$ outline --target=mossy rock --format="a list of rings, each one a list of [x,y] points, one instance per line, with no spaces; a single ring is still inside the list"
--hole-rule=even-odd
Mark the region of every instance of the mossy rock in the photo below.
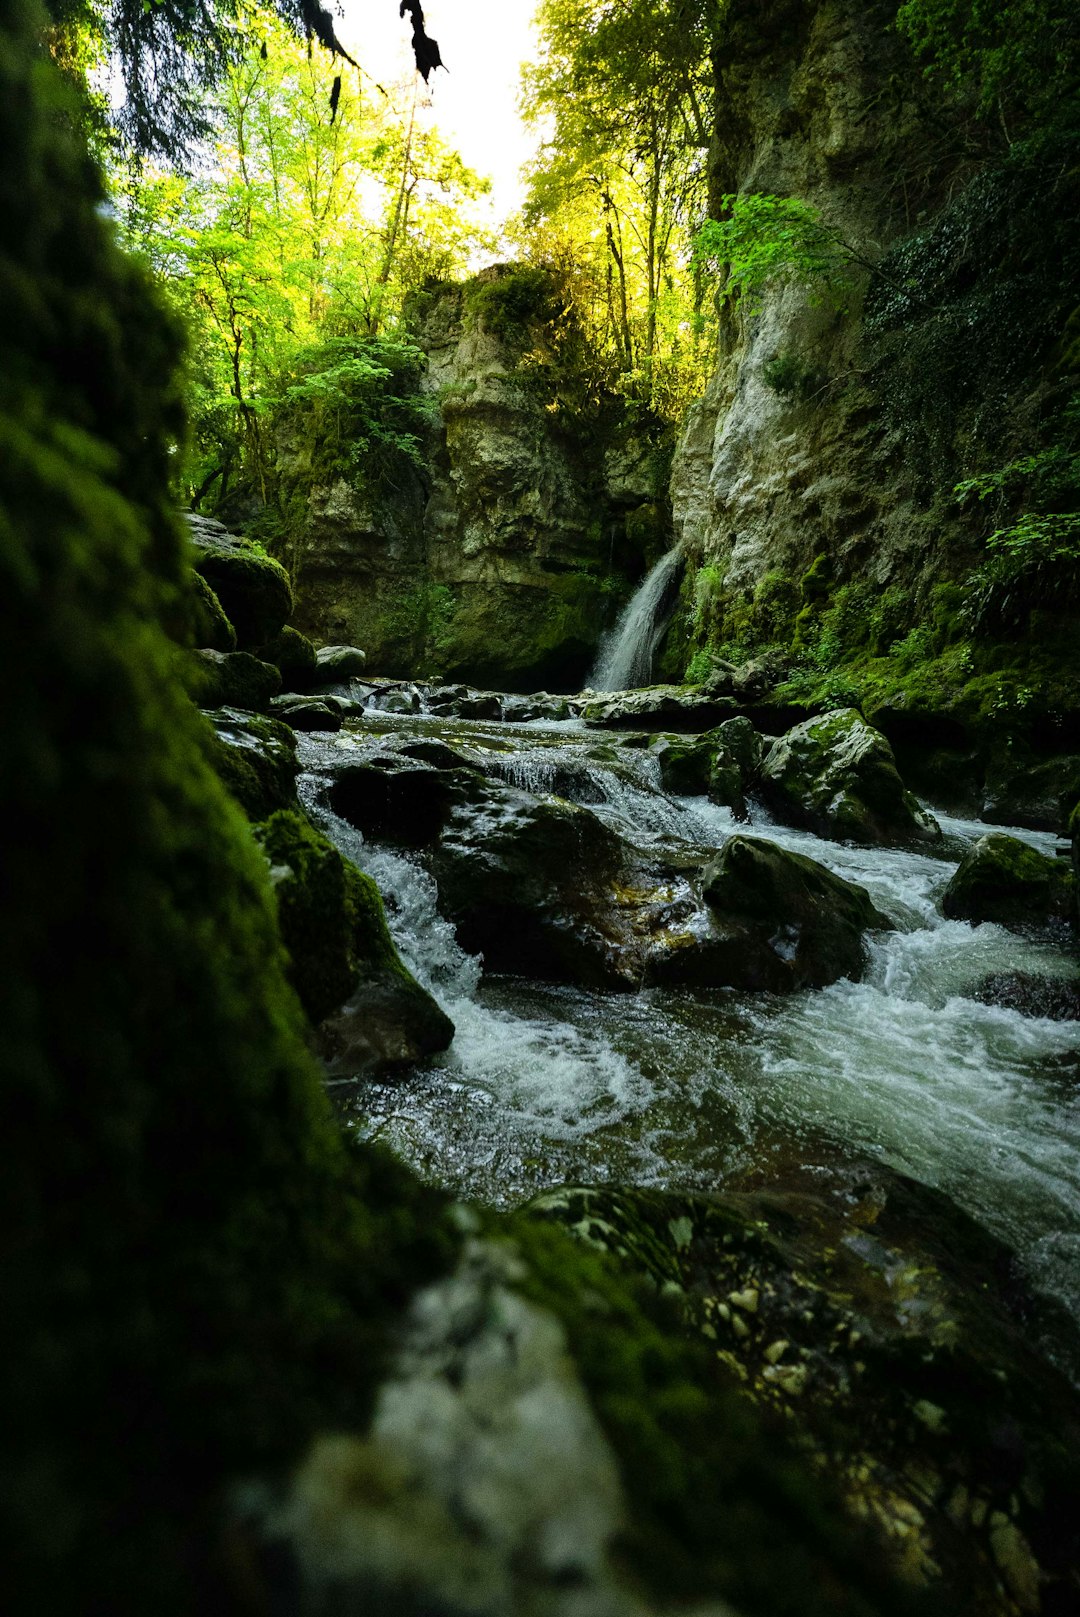
[[[297,731],[318,732],[335,732],[341,729],[344,721],[341,703],[331,695],[325,698],[292,694],[275,698],[270,702],[271,710],[281,721]]]
[[[5,292],[0,337],[0,637],[10,662],[2,720],[6,832],[18,856],[5,862],[0,933],[0,1039],[5,1265],[0,1348],[3,1363],[5,1610],[68,1617],[91,1610],[173,1616],[219,1605],[219,1504],[229,1479],[288,1465],[318,1427],[360,1430],[368,1418],[402,1293],[453,1262],[457,1241],[438,1196],[385,1156],[351,1147],[333,1122],[285,969],[264,860],[207,761],[207,727],[187,698],[167,625],[190,590],[189,555],[168,494],[183,423],[176,380],[183,342],[139,265],[119,255],[103,189],[77,137],[87,123],[43,48],[46,14],[31,4],[3,7],[0,17],[0,280]]]
[[[281,933],[290,960],[289,975],[310,1022],[322,1025],[318,1047],[337,1072],[396,1071],[449,1046],[454,1034],[453,1024],[404,966],[390,936],[377,886],[298,813],[284,809],[255,827],[255,835],[269,863]]]
[[[1020,839],[996,832],[981,837],[965,855],[942,896],[941,907],[947,917],[975,923],[992,922],[1014,930],[1039,930],[1069,917],[1073,903],[1073,877],[1064,862],[1045,856]]]
[[[665,791],[677,795],[704,795],[708,789],[714,750],[711,740],[707,737],[694,738],[673,734],[660,734],[650,737],[648,751],[658,762],[662,786]]]
[[[197,570],[191,574],[193,594],[192,609],[192,642],[196,648],[205,648],[224,653],[236,652],[237,646],[236,632],[229,620],[217,596],[205,578]]]
[[[903,786],[889,742],[852,708],[841,708],[798,724],[772,744],[760,770],[762,796],[780,817],[828,837],[869,845],[939,839],[940,827]]]
[[[294,597],[288,573],[280,564],[239,537],[228,533],[220,523],[188,514],[188,528],[195,546],[194,566],[212,588],[235,631],[239,648],[254,650],[273,640],[280,632],[295,607]]]
[[[275,719],[227,707],[206,714],[212,728],[206,739],[206,755],[217,776],[248,817],[254,820],[263,820],[276,810],[297,807],[295,781],[299,770],[295,737],[290,727]]]
[[[926,1609],[1004,1616],[1071,1609],[1080,1544],[1080,1500],[1073,1457],[1080,1434],[1080,1397],[1030,1344],[1030,1320],[1039,1309],[1007,1251],[942,1196],[877,1164],[812,1163],[783,1169],[777,1180],[707,1198],[636,1189],[574,1187],[542,1196],[530,1206],[534,1216],[557,1222],[668,1296],[759,1411],[775,1411],[827,1486],[840,1492],[852,1517],[876,1534],[880,1561],[937,1596]]]
[[[711,733],[713,752],[707,783],[708,794],[713,801],[732,808],[737,818],[747,818],[747,797],[757,780],[765,748],[762,738],[747,717],[739,715],[726,721]]]
[[[272,664],[280,671],[282,691],[290,692],[305,692],[313,682],[317,665],[316,649],[310,640],[293,627],[286,624],[274,638],[258,649],[261,660]]]
[[[703,874],[703,898],[713,917],[710,935],[651,964],[650,975],[656,982],[679,982],[783,993],[825,986],[842,978],[860,979],[865,966],[864,931],[890,929],[891,921],[877,910],[864,889],[833,874],[815,861],[781,848],[767,840],[740,835],[730,838]]]
[[[365,652],[358,647],[349,645],[330,645],[319,648],[316,653],[315,667],[311,680],[312,685],[336,684],[363,675],[368,660]]]
[[[192,653],[192,697],[201,708],[213,709],[227,706],[259,712],[265,711],[280,688],[281,678],[276,667],[246,652],[227,652],[199,649]]]

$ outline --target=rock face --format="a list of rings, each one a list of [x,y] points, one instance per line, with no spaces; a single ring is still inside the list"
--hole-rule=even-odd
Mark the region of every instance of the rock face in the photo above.
[[[283,481],[307,509],[292,549],[300,556],[298,625],[318,640],[347,638],[366,648],[370,669],[381,674],[432,672],[508,689],[576,689],[617,604],[666,545],[668,531],[667,480],[671,446],[659,423],[631,426],[620,405],[579,406],[580,381],[559,351],[557,289],[538,272],[503,266],[488,270],[466,287],[446,286],[431,294],[415,335],[428,356],[422,386],[432,400],[434,422],[422,469],[404,473],[394,494],[363,489],[344,480],[311,487],[310,456],[296,435],[280,453]]]
[[[980,838],[965,855],[942,896],[942,913],[951,918],[975,922],[993,922],[1017,930],[1042,929],[1054,921],[1066,921],[1072,910],[1073,879],[1064,862],[1047,857],[1020,839],[1001,833],[991,833]]]
[[[884,844],[912,839],[931,841],[940,837],[940,827],[903,786],[889,742],[853,709],[840,709],[796,726],[772,744],[760,768],[759,786],[767,802],[786,822],[807,827],[824,836],[866,844]]]
[[[710,648],[747,636],[805,651],[814,644],[822,613],[846,591],[848,619],[821,649],[824,669],[846,649],[868,663],[914,632],[908,659],[866,674],[891,740],[907,742],[915,763],[941,753],[926,781],[957,804],[961,773],[969,773],[968,813],[982,809],[986,750],[1008,736],[1022,775],[1065,746],[1078,709],[1072,660],[1075,635],[1060,604],[1048,599],[1025,644],[974,668],[962,658],[926,668],[942,645],[964,640],[957,585],[984,556],[982,516],[953,499],[953,485],[1031,452],[1055,371],[1053,355],[1078,296],[1074,174],[1068,161],[967,163],[962,140],[943,139],[942,111],[895,25],[896,7],[873,0],[786,0],[767,6],[738,0],[724,8],[715,44],[717,124],[710,166],[714,216],[727,193],[762,193],[804,199],[859,257],[850,289],[834,300],[825,288],[777,278],[723,314],[717,374],[685,420],[672,468],[673,524],[689,560],[688,603],[702,568],[714,594],[698,634]],[[1061,794],[1052,781],[1031,805],[1021,778],[1002,791],[988,783],[986,816],[1013,823],[1063,824]],[[1003,695],[1001,667],[1015,661],[1015,685],[1053,692],[1040,733]],[[972,768],[973,740],[984,749]]]

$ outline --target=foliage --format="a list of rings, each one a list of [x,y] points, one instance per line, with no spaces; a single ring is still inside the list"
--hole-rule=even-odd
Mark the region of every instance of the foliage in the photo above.
[[[393,90],[384,100],[363,99],[343,83],[332,121],[327,113],[334,69],[321,55],[312,58],[263,17],[259,33],[271,45],[264,57],[254,38],[247,53],[227,65],[215,116],[217,169],[190,176],[144,162],[116,169],[114,181],[122,240],[147,258],[191,332],[188,386],[193,418],[193,444],[180,474],[186,495],[197,505],[212,487],[218,505],[239,485],[265,501],[275,448],[266,413],[290,386],[334,387],[311,379],[336,367],[311,356],[338,340],[361,345],[349,360],[353,374],[336,378],[351,400],[364,391],[357,368],[367,352],[373,364],[402,368],[390,349],[378,355],[362,346],[395,330],[407,288],[425,277],[457,273],[482,236],[470,218],[469,202],[486,188],[418,117],[413,88]],[[366,435],[377,479],[388,472],[387,440],[375,429]],[[400,450],[413,426],[390,426]]]
[[[284,428],[295,430],[311,450],[311,471],[324,476],[343,475],[358,488],[383,492],[396,488],[403,476],[423,465],[423,442],[432,425],[432,402],[418,390],[424,354],[407,340],[383,338],[359,339],[333,338],[296,354],[289,369],[295,380],[287,381],[277,399],[266,402]]]
[[[813,205],[795,197],[784,198],[764,193],[725,194],[720,205],[725,218],[706,220],[694,238],[695,261],[724,277],[719,293],[724,301],[733,302],[749,297],[751,314],[759,311],[754,296],[773,282],[794,282],[810,287],[812,298],[840,310],[845,307],[855,281],[856,253],[823,219]]]
[[[1025,514],[1009,527],[996,531],[987,538],[988,559],[970,575],[967,585],[966,617],[973,628],[992,631],[1023,627],[1034,607],[1047,606],[1064,612],[1080,604],[1080,513]]]
[[[997,113],[1008,139],[1010,121],[1045,129],[1075,122],[1080,81],[1080,23],[1071,0],[937,0],[904,0],[897,13],[897,25],[933,77],[958,96],[972,96],[981,114]]]
[[[526,73],[522,107],[527,118],[543,129],[545,138],[531,172],[521,240],[529,255],[569,277],[582,326],[594,347],[608,355],[619,390],[665,414],[675,415],[702,386],[711,354],[700,284],[689,261],[689,237],[705,212],[705,152],[709,137],[711,78],[709,63],[711,7],[702,0],[545,0],[538,17],[540,60]]]

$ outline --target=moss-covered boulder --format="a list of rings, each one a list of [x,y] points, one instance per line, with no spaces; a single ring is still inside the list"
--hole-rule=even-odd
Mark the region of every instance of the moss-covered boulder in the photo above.
[[[677,795],[703,795],[707,792],[714,752],[711,738],[662,733],[649,738],[648,752],[657,760],[661,783],[665,791]]]
[[[193,595],[191,606],[191,638],[195,648],[205,648],[224,653],[235,652],[237,647],[236,632],[225,613],[217,596],[205,578],[197,570],[191,574]]]
[[[240,537],[229,533],[220,522],[188,512],[187,527],[193,543],[195,568],[212,588],[236,633],[238,647],[255,650],[276,638],[293,610],[295,602],[288,574],[280,564]]]
[[[584,702],[582,715],[587,725],[596,728],[699,733],[715,727],[738,711],[735,699],[725,695],[713,696],[699,687],[675,686],[654,686]]]
[[[259,655],[261,659],[274,665],[280,672],[282,690],[289,692],[305,692],[313,682],[317,664],[316,649],[310,640],[293,627],[285,625],[276,636],[259,648]]]
[[[360,648],[349,645],[327,645],[319,648],[316,653],[316,664],[311,681],[313,685],[335,684],[362,675],[367,665],[367,654]]]
[[[204,738],[206,756],[219,779],[249,818],[261,821],[278,809],[297,807],[295,780],[299,770],[295,737],[290,727],[275,719],[232,708],[223,708],[207,714],[212,729]]]
[[[343,727],[343,715],[342,704],[333,697],[300,696],[292,694],[275,698],[270,702],[271,712],[293,730],[313,732],[336,732]]]
[[[752,991],[792,992],[802,988],[820,988],[843,977],[859,980],[865,965],[864,932],[891,928],[891,922],[877,910],[864,889],[839,877],[812,860],[762,839],[739,835],[730,839],[704,873],[702,893],[712,923],[704,934],[699,927],[685,947],[652,957],[649,968],[652,981],[734,987]]]
[[[1065,862],[1048,857],[1018,838],[996,832],[980,837],[965,855],[942,896],[941,905],[945,916],[975,923],[992,922],[1016,930],[1043,929],[1052,922],[1066,920],[1071,913],[1073,880]]]
[[[738,818],[747,817],[747,798],[757,779],[765,749],[765,742],[749,719],[742,714],[725,721],[711,733],[713,752],[707,786],[709,796],[715,801],[732,808]]]
[[[764,1185],[707,1198],[614,1188],[562,1190],[533,1202],[533,1215],[559,1222],[586,1243],[610,1254],[680,1304],[689,1328],[701,1336],[758,1410],[774,1410],[856,1519],[876,1535],[881,1559],[939,1598],[928,1609],[1002,1617],[1073,1610],[1080,1553],[1080,1495],[1074,1458],[1080,1435],[1080,1400],[1074,1387],[1031,1346],[1031,1326],[1041,1312],[1008,1252],[941,1195],[874,1163],[847,1165],[827,1161],[791,1169]],[[1055,1326],[1075,1337],[1075,1327],[1055,1315]]]
[[[826,837],[870,845],[914,840],[931,841],[941,836],[939,826],[902,784],[889,742],[852,708],[842,708],[798,724],[772,744],[760,768],[760,790],[771,808],[787,823],[804,826]]]
[[[403,964],[388,931],[380,895],[373,881],[360,871],[298,813],[284,809],[255,827],[255,835],[269,863],[282,938],[289,956],[289,977],[312,1024],[322,1024],[317,1047],[336,1074],[399,1070],[449,1046],[454,1036],[454,1025]]]
[[[200,707],[213,709],[226,706],[260,712],[265,711],[280,688],[281,680],[277,668],[246,652],[226,652],[201,649],[193,652],[191,684],[193,698]]]

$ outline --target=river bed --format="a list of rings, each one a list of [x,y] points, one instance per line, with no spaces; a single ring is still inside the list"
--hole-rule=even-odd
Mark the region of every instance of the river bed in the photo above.
[[[946,1193],[1018,1254],[1033,1284],[1080,1314],[1080,1024],[1030,1017],[967,996],[992,971],[1075,977],[1077,963],[1063,943],[1027,940],[996,926],[944,920],[938,902],[965,846],[991,827],[938,814],[946,838],[936,850],[852,848],[778,825],[754,805],[750,828],[707,800],[666,795],[653,756],[577,724],[505,724],[370,714],[333,737],[303,738],[302,756],[310,766],[375,734],[435,736],[471,753],[486,770],[538,793],[556,783],[639,843],[717,849],[737,828],[767,836],[864,885],[899,930],[870,937],[866,978],[788,997],[650,988],[630,994],[596,992],[482,973],[482,963],[460,950],[419,857],[374,844],[322,806],[310,775],[301,785],[308,807],[336,843],[378,882],[401,955],[454,1019],[458,1031],[450,1050],[396,1082],[344,1081],[333,1086],[341,1113],[363,1136],[383,1138],[427,1177],[462,1195],[505,1207],[563,1182],[618,1182],[708,1192],[766,1164],[771,1156],[870,1155]],[[1047,854],[1060,845],[1050,833],[1009,829]]]

